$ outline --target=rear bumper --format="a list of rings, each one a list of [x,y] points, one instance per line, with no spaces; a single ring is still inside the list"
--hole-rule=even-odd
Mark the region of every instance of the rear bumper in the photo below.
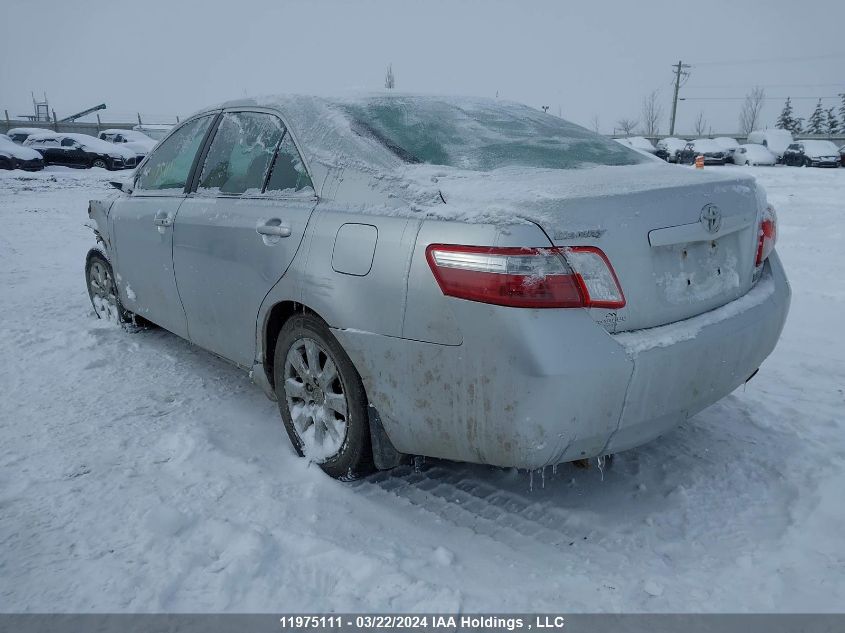
[[[790,301],[790,289],[777,255],[773,254],[755,288],[739,300],[688,320],[648,330],[612,335],[596,325],[585,311],[517,310],[457,300],[454,306],[458,322],[474,324],[464,330],[463,344],[455,346],[438,345],[341,329],[333,330],[360,372],[371,403],[378,409],[385,430],[398,450],[408,453],[501,466],[532,468],[629,449],[657,437],[724,396],[746,381],[775,347],[785,321]]]

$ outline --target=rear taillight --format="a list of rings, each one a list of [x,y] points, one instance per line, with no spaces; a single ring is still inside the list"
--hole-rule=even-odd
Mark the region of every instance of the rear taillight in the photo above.
[[[777,235],[777,217],[774,208],[769,204],[763,213],[758,230],[758,242],[756,256],[755,267],[760,267],[771,253],[775,246]]]
[[[585,307],[619,308],[625,305],[625,299],[613,269],[603,252],[596,247],[533,248],[511,247],[488,247],[433,244],[426,249],[427,260],[444,295],[480,302],[513,307],[538,308],[562,308]]]

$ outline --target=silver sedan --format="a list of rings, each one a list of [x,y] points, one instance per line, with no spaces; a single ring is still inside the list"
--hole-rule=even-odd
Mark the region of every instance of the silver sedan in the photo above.
[[[486,100],[389,94],[334,99],[290,96],[234,101],[201,111],[171,131],[113,196],[89,203],[98,245],[87,254],[86,279],[96,314],[124,322],[154,323],[244,368],[277,404],[294,448],[334,477],[352,478],[417,455],[528,469],[619,452],[653,439],[729,393],[754,375],[776,344],[789,309],[790,290],[776,251],[776,215],[751,177],[659,164],[628,148],[561,119],[518,104]]]

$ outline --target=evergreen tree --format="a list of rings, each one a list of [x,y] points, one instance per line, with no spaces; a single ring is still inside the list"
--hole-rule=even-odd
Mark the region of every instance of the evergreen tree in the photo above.
[[[845,131],[845,93],[840,93],[839,95],[841,99],[841,104],[839,108],[839,113],[841,122],[840,129]]]
[[[804,133],[804,121],[805,121],[803,117],[797,117],[793,119],[793,123],[792,127],[790,131],[792,131],[794,135],[796,135]]]
[[[829,135],[833,135],[839,133],[839,122],[836,116],[834,111],[834,107],[830,107],[826,112],[827,117],[826,124],[826,133]]]
[[[790,97],[787,97],[784,107],[776,122],[776,128],[792,131],[795,128],[796,120],[793,115],[793,110]]]
[[[809,119],[805,132],[809,134],[818,135],[824,134],[826,127],[825,112],[823,108],[821,99],[819,99],[816,107]]]

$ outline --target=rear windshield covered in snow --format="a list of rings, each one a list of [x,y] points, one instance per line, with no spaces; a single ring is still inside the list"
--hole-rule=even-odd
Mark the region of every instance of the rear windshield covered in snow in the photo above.
[[[560,118],[517,104],[467,100],[450,101],[428,97],[386,97],[341,105],[352,122],[352,128],[356,133],[379,142],[405,162],[434,164],[483,171],[516,166],[557,169],[569,169],[592,165],[630,165],[647,162],[647,158],[630,149]]]

